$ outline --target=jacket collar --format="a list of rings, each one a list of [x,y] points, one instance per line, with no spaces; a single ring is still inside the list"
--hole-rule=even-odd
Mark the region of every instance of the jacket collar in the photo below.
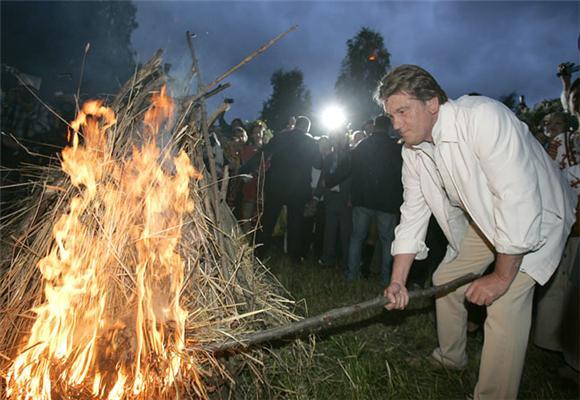
[[[448,101],[440,106],[437,120],[432,131],[433,142],[436,145],[442,142],[458,142],[457,131],[455,127],[458,109],[455,101],[449,99]]]
[[[443,142],[458,142],[457,129],[456,131],[455,125],[457,118],[457,114],[458,110],[456,101],[448,99],[448,101],[440,106],[438,116],[434,126],[432,129],[433,145],[437,146],[439,144]],[[432,146],[430,143],[424,142],[410,147],[413,149],[419,149],[426,150]]]

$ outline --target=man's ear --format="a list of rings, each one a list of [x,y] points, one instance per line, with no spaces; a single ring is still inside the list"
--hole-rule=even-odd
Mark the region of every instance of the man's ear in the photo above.
[[[438,112],[440,106],[438,97],[434,96],[436,97],[430,98],[432,99],[427,100],[427,107],[430,113],[435,114]]]

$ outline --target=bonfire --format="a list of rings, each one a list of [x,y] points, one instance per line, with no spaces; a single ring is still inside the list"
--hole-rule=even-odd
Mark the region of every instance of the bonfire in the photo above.
[[[62,151],[59,163],[31,170],[36,177],[29,195],[2,221],[4,254],[11,254],[0,270],[0,324],[5,332],[0,341],[1,368],[8,399],[104,398],[109,399],[156,398],[206,398],[221,391],[220,386],[236,383],[228,364],[217,359],[207,346],[270,326],[281,325],[297,318],[292,311],[293,303],[261,263],[252,256],[251,240],[242,234],[224,200],[226,181],[219,182],[210,156],[210,169],[205,168],[202,156],[207,140],[208,121],[203,103],[208,91],[174,101],[168,94],[159,53],[126,84],[109,106],[100,101],[87,102],[69,126],[69,146]],[[243,353],[236,366],[249,365],[259,381],[260,351]]]

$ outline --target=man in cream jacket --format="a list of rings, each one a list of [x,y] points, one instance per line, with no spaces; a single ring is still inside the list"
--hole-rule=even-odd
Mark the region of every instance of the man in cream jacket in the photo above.
[[[516,399],[523,366],[531,322],[532,301],[535,282],[544,285],[556,269],[567,237],[574,220],[575,197],[557,167],[521,121],[501,103],[482,96],[465,96],[455,101],[450,100],[431,75],[419,66],[402,65],[387,74],[381,81],[376,95],[404,141],[402,178],[404,189],[404,203],[401,208],[401,218],[392,247],[394,259],[391,282],[384,292],[389,302],[388,309],[405,309],[409,299],[405,283],[413,260],[426,258],[428,249],[424,243],[430,215],[434,214],[449,243],[446,255],[433,277],[433,284],[441,284],[470,272],[482,273],[495,258],[494,271],[436,300],[437,325],[439,345],[431,355],[436,362],[447,368],[462,369],[467,365],[466,342],[467,314],[463,300],[488,307],[478,381],[473,394],[475,399]]]

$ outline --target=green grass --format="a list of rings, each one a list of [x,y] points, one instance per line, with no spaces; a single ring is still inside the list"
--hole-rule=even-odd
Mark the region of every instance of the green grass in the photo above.
[[[482,339],[481,334],[468,339],[469,366],[466,370],[459,372],[437,369],[429,364],[427,357],[437,344],[433,301],[428,299],[411,303],[405,312],[386,312],[346,321],[341,325],[320,333],[313,338],[314,350],[306,357],[298,355],[295,346],[281,346],[274,349],[272,358],[266,357],[266,376],[272,387],[268,392],[253,392],[253,398],[316,399],[464,399],[472,390],[476,382]],[[365,280],[352,283],[346,282],[338,269],[320,267],[311,260],[295,267],[286,258],[276,258],[267,263],[274,274],[299,303],[303,313],[312,316],[333,308],[370,299],[382,292],[383,288],[377,281]],[[579,388],[572,383],[557,376],[557,369],[563,364],[559,354],[542,351],[530,344],[520,390],[520,399],[580,399]],[[282,359],[282,363],[276,362],[275,357]]]

